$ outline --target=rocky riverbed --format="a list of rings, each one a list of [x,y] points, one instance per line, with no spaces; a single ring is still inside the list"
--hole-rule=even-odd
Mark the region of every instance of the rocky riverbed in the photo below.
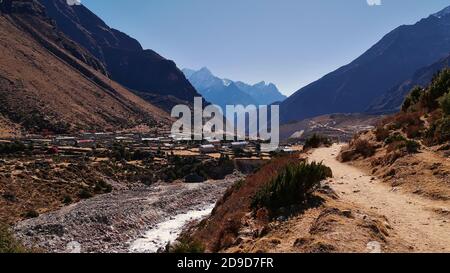
[[[49,252],[111,253],[136,251],[141,252],[152,252],[152,247],[161,245],[163,241],[154,240],[158,238],[158,228],[161,228],[161,240],[167,239],[167,227],[164,223],[170,221],[169,232],[176,233],[178,228],[184,228],[179,224],[199,215],[203,215],[224,193],[227,188],[243,176],[237,175],[232,175],[223,180],[194,184],[177,183],[169,184],[162,183],[130,189],[118,189],[109,194],[98,196],[41,216],[37,218],[19,222],[14,229],[16,236],[27,245],[37,247]],[[150,248],[144,248],[150,244]]]

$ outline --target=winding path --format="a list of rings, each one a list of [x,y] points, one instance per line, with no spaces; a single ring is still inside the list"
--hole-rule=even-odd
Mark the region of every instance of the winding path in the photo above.
[[[339,162],[336,157],[343,145],[335,145],[329,148],[322,148],[314,150],[308,160],[315,161],[322,161],[333,170],[334,178],[331,184],[334,189],[342,199],[353,203],[362,208],[372,210],[379,214],[384,215],[398,235],[402,239],[410,245],[413,252],[450,252],[450,222],[449,218],[434,212],[438,210],[450,212],[450,206],[449,202],[444,202],[427,199],[417,195],[396,191],[376,178],[355,167]]]

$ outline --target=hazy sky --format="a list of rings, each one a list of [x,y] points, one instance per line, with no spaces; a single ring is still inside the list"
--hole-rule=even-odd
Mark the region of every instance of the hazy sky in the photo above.
[[[122,1],[100,0],[82,0],[83,4],[99,15],[111,26],[125,32],[138,39],[145,48],[153,49],[165,57],[174,60],[180,68],[191,68],[198,69],[207,65],[217,76],[254,83],[264,80],[275,83],[283,93],[289,95],[311,82],[358,57],[391,30],[402,24],[411,24],[450,5],[450,0],[134,0]]]

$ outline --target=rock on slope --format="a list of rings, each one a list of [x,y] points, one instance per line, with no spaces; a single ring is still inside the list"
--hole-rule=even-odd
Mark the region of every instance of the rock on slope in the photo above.
[[[171,109],[174,104],[192,102],[194,97],[199,95],[177,67],[173,61],[168,60],[151,50],[144,50],[138,41],[121,32],[110,27],[103,21],[83,5],[75,5],[69,6],[65,0],[39,0],[45,6],[49,17],[55,20],[60,30],[73,40],[84,47],[102,62],[113,80],[136,92],[140,96],[149,101],[153,102],[167,110]]]
[[[60,33],[45,14],[45,9],[36,1],[14,1],[11,13],[0,14],[0,112],[4,120],[13,124],[19,124],[27,131],[41,131],[45,129],[58,133],[80,130],[113,130],[132,127],[142,124],[155,125],[160,122],[167,124],[169,119],[163,111],[138,97],[123,87],[107,78],[101,62],[87,51]]]

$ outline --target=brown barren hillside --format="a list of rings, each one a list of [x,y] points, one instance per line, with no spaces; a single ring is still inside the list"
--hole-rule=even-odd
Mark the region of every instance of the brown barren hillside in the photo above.
[[[0,115],[0,138],[8,138],[15,137],[20,135],[21,130],[19,125],[13,123],[7,119]]]
[[[367,130],[374,127],[382,118],[382,116],[359,114],[332,114],[301,120],[303,121],[294,122],[281,125],[280,130],[280,138],[283,140],[306,140],[314,134],[322,135],[332,139],[343,141],[349,141],[356,133]]]
[[[11,13],[0,15],[0,112],[3,116],[1,124],[3,131],[13,132],[17,130],[15,123],[28,131],[41,131],[46,129],[56,133],[61,133],[80,130],[116,130],[130,128],[143,124],[153,127],[169,123],[169,119],[163,111],[138,97],[123,87],[107,78],[104,70],[94,57],[58,32],[52,21],[45,17],[45,12],[40,4],[35,1],[17,1]]]

